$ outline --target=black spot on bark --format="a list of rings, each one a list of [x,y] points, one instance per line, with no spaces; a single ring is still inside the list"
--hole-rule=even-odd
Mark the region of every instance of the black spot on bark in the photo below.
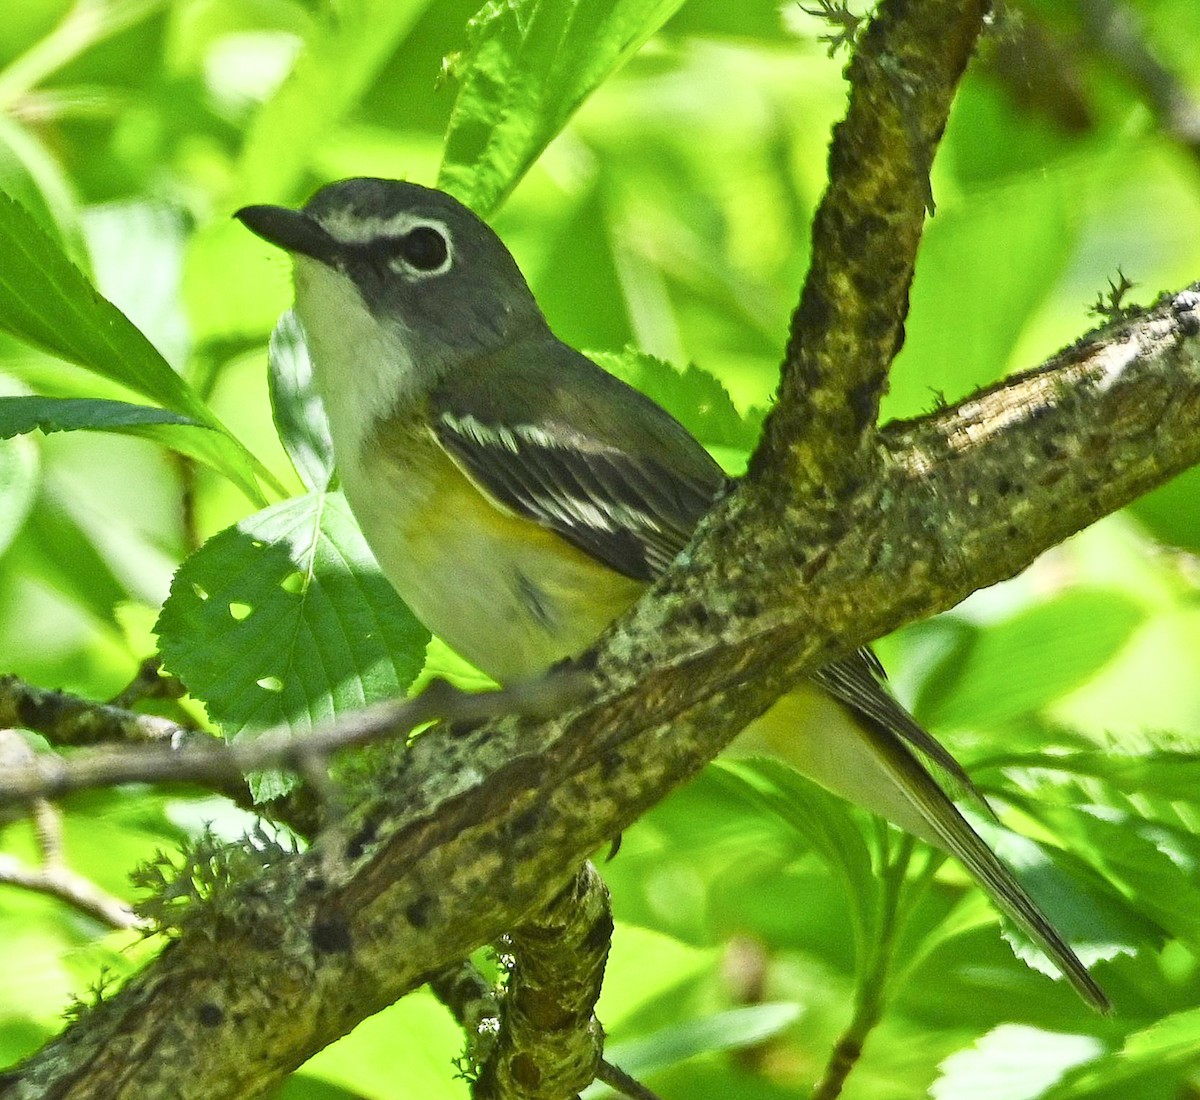
[[[352,948],[352,937],[347,922],[341,917],[314,922],[310,932],[310,939],[313,947],[318,954],[339,954],[349,952]]]
[[[409,922],[414,928],[423,929],[429,925],[437,900],[431,895],[423,895],[408,905],[405,910],[405,915]]]
[[[202,1027],[209,1028],[215,1028],[224,1022],[225,1016],[224,1012],[217,1004],[206,1002],[199,1005],[197,1012],[197,1018]]]

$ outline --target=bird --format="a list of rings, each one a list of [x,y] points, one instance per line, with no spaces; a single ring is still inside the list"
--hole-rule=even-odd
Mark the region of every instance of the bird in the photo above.
[[[501,685],[528,680],[585,651],[677,557],[730,479],[702,445],[664,409],[555,336],[508,247],[480,217],[448,193],[411,182],[363,177],[327,183],[301,208],[249,205],[234,214],[247,229],[292,257],[295,306],[326,412],[341,488],[382,571],[422,624]],[[770,743],[788,742],[787,760],[819,784],[956,857],[997,906],[1040,947],[1088,1004],[1107,1012],[1110,1001],[1049,918],[962,815],[947,792],[974,794],[970,779],[950,753],[894,698],[874,654],[865,647],[816,671],[752,724]]]

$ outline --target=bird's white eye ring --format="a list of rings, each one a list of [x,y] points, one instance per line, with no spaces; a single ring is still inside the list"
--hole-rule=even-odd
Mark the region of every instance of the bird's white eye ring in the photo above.
[[[445,267],[449,256],[449,245],[442,232],[430,225],[417,225],[395,240],[395,253],[410,267],[419,272],[435,272]]]

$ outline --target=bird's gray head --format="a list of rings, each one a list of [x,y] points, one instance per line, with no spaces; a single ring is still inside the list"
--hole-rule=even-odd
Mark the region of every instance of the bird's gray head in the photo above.
[[[324,326],[336,327],[349,339],[347,312],[357,303],[378,325],[395,330],[409,356],[420,363],[422,371],[435,373],[455,360],[496,350],[544,321],[520,270],[496,234],[456,199],[442,192],[396,180],[352,179],[321,188],[300,211],[276,206],[247,206],[235,215],[252,232],[291,253],[296,262],[296,307],[310,339],[325,343]]]
[[[321,188],[301,210],[272,206],[247,206],[235,214],[253,233],[289,252],[295,261],[296,306],[330,415],[336,417],[345,402],[345,418],[378,418],[407,396],[418,396],[461,362],[487,355],[530,333],[544,331],[545,322],[515,261],[495,233],[469,209],[447,194],[407,182],[356,177]]]

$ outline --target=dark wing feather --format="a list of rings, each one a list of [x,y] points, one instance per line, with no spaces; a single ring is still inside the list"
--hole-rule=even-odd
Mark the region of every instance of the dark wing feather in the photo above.
[[[581,550],[628,577],[649,582],[663,572],[689,540],[696,525],[728,482],[724,474],[699,443],[665,411],[559,342],[533,341],[523,347],[527,362],[514,372],[510,353],[480,364],[476,371],[488,371],[490,386],[478,385],[478,374],[456,377],[455,387],[435,391],[431,400],[435,430],[440,443],[470,478],[498,504],[554,531]],[[533,371],[523,368],[536,358]]]
[[[531,340],[456,376],[454,389],[434,392],[433,411],[439,442],[476,483],[499,504],[561,534],[567,541],[624,575],[649,582],[665,570],[690,538],[695,526],[728,481],[696,440],[662,409],[553,338]],[[839,701],[880,730],[904,741],[937,769],[952,792],[966,794],[986,809],[986,804],[960,765],[891,695],[882,666],[871,650],[865,649],[816,671],[812,678]]]
[[[894,697],[886,685],[886,674],[876,655],[868,648],[864,648],[847,657],[827,664],[812,674],[812,679],[836,699],[858,714],[900,737],[932,764],[955,796],[966,796],[991,815],[990,808],[965,771],[949,752],[920,725]]]

